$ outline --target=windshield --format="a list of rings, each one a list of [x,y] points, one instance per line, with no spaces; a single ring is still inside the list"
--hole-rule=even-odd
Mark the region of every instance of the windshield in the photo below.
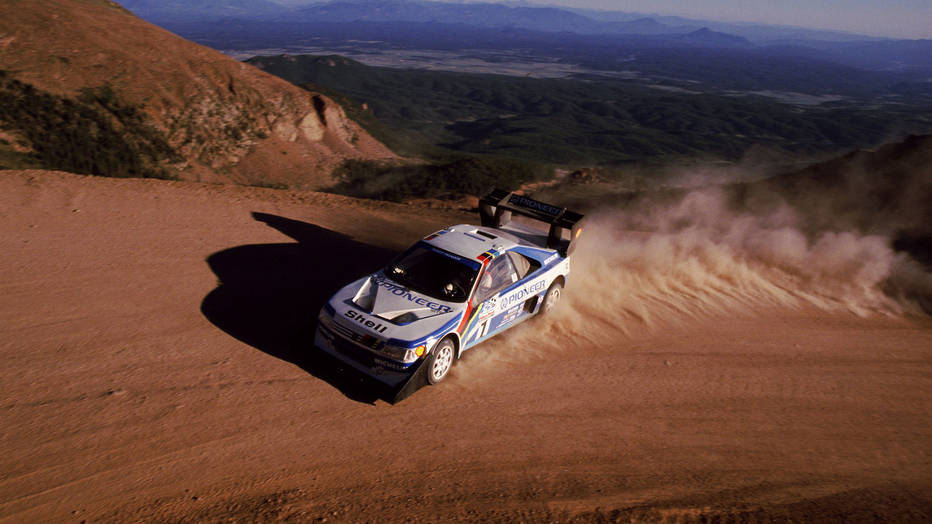
[[[463,302],[467,300],[480,267],[479,263],[430,246],[422,242],[415,245],[392,262],[384,271],[387,277],[417,292],[442,300],[456,302]]]

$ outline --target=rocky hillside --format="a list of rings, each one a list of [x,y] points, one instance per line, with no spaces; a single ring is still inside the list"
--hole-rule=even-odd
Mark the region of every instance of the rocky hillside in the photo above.
[[[174,152],[160,159],[168,173],[186,180],[314,188],[329,184],[331,170],[346,158],[376,159],[392,157],[393,153],[346,117],[342,108],[323,95],[309,92],[215,51],[190,42],[135,17],[117,3],[104,0],[6,0],[0,4],[0,68],[17,80],[53,97],[75,98],[104,89],[112,92],[119,107],[142,113],[144,122],[158,132]],[[34,148],[21,130],[0,117],[0,136],[16,142],[19,150]]]

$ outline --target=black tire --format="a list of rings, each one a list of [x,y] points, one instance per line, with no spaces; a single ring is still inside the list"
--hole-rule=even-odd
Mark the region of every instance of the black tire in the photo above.
[[[549,287],[542,303],[540,307],[539,314],[542,315],[549,313],[561,298],[563,285],[558,279]]]
[[[451,339],[446,338],[437,344],[430,354],[426,363],[427,369],[427,379],[429,384],[433,385],[438,383],[446,377],[451,369],[456,357],[456,352],[455,345]]]

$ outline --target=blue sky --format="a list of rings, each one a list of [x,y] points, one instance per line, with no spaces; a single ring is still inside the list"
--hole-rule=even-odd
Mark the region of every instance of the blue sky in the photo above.
[[[619,11],[663,14],[730,22],[759,22],[771,24],[846,31],[877,36],[885,36],[901,38],[932,38],[932,0],[548,0],[538,0],[531,3],[558,5]]]

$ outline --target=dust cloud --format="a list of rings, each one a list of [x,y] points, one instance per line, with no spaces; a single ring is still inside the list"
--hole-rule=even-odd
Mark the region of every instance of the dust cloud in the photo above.
[[[668,206],[654,206],[633,210],[605,210],[594,213],[587,225],[574,258],[572,293],[566,294],[571,308],[596,316],[600,310],[610,310],[613,317],[655,325],[683,316],[699,316],[749,310],[765,306],[795,307],[812,306],[831,311],[845,310],[862,316],[874,313],[897,315],[920,311],[902,287],[917,284],[920,268],[905,255],[894,252],[887,237],[847,231],[825,231],[814,234],[803,233],[799,214],[785,204],[763,215],[731,212],[723,193],[714,189],[690,192],[678,203]]]
[[[508,359],[524,359],[547,355],[571,347],[603,347],[643,335],[685,326],[692,322],[726,321],[736,316],[759,317],[790,311],[809,311],[852,314],[862,317],[924,315],[922,301],[932,297],[932,275],[907,255],[893,250],[890,237],[847,229],[812,231],[813,216],[773,198],[763,211],[736,210],[733,196],[723,189],[698,189],[680,196],[605,207],[589,212],[572,261],[572,269],[562,301],[549,320],[535,320],[498,338],[509,347]]]

